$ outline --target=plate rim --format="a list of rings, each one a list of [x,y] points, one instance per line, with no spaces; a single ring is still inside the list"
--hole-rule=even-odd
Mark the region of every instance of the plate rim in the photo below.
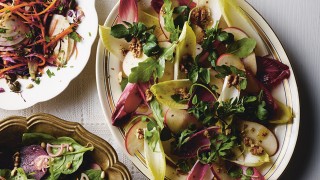
[[[72,81],[76,79],[86,67],[89,61],[92,54],[91,52],[93,48],[94,43],[97,38],[98,32],[98,16],[97,11],[95,5],[95,1],[97,0],[92,0],[88,2],[86,1],[86,5],[90,6],[90,15],[92,18],[94,24],[96,24],[96,28],[94,28],[94,32],[90,32],[91,35],[88,36],[90,36],[89,41],[85,44],[89,44],[90,48],[86,57],[82,58],[84,61],[83,65],[79,69],[79,70],[72,74],[74,75],[69,78],[65,78],[68,80],[63,83],[59,84],[59,87],[54,93],[48,94],[45,96],[38,96],[41,97],[36,99],[38,100],[32,100],[28,99],[28,103],[21,105],[13,107],[7,107],[5,103],[3,104],[0,103],[0,109],[13,111],[16,110],[21,110],[29,108],[37,104],[48,101],[56,97],[66,90],[69,85],[70,85]],[[78,1],[84,1],[86,0],[75,0]],[[79,59],[76,56],[75,60]],[[79,7],[82,8],[83,10],[83,7]],[[48,67],[47,65],[45,68]]]
[[[282,55],[281,57],[284,58],[291,70],[291,75],[289,81],[290,79],[290,84],[289,89],[292,97],[291,100],[292,108],[294,111],[294,123],[286,124],[287,125],[292,125],[290,140],[287,147],[286,152],[277,168],[271,175],[268,179],[278,179],[283,173],[291,159],[298,139],[299,130],[300,122],[300,98],[296,80],[293,69],[287,54],[283,46],[278,37],[274,31],[266,20],[251,4],[246,1],[237,0],[241,7],[247,9],[246,13],[250,12],[254,19],[260,19],[258,24],[264,26],[263,30],[268,32],[268,36],[264,35],[268,38],[277,45],[275,49],[278,49]],[[123,143],[124,141],[119,132],[119,128],[112,125],[109,113],[110,111],[107,106],[109,102],[106,95],[107,91],[103,86],[105,77],[99,77],[104,74],[104,70],[101,66],[106,67],[101,63],[105,62],[104,51],[106,51],[104,47],[100,38],[99,39],[96,56],[96,80],[99,99],[108,127],[119,146],[122,148],[122,152],[128,157],[137,168],[143,174],[147,177],[151,177],[149,171],[145,172],[144,169],[139,168],[137,162],[137,158],[128,154]],[[114,13],[116,13],[119,3],[119,1],[113,8],[104,23],[105,26],[111,19]]]

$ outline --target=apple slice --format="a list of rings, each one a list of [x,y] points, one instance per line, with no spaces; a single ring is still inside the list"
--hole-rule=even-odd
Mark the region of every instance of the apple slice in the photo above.
[[[200,125],[196,117],[195,117],[187,112],[187,110],[173,109],[172,108],[167,110],[164,120],[165,123],[168,127],[173,133],[178,133],[189,127],[187,126],[194,125]]]
[[[218,59],[216,63],[218,67],[219,66],[225,65],[228,66],[233,66],[240,70],[245,71],[245,68],[243,63],[240,59],[240,58],[232,54],[225,54],[221,55]]]
[[[257,44],[255,51],[257,55],[261,56],[265,56],[269,54],[268,49],[267,49],[263,40],[257,31],[249,18],[241,8],[236,0],[220,0],[219,3],[221,11],[224,18],[229,27],[237,27],[243,30],[250,37],[256,40]]]
[[[268,155],[272,156],[273,155],[277,152],[278,147],[278,143],[277,139],[273,133],[269,129],[262,125],[258,123],[249,121],[241,121],[238,127],[240,132],[244,132],[244,137],[247,137],[253,140],[253,143],[260,145],[265,151]]]
[[[142,52],[142,56],[138,58],[134,57],[133,53],[130,51],[129,50],[125,57],[122,64],[123,71],[127,77],[128,76],[131,74],[131,69],[138,66],[139,63],[145,61],[148,57],[144,54]]]
[[[234,35],[234,40],[238,41],[239,40],[243,39],[244,38],[248,38],[247,34],[245,32],[238,28],[234,27],[229,27],[222,30],[229,33],[230,33]]]
[[[239,158],[231,160],[230,161],[235,163],[241,165],[249,167],[255,167],[260,166],[265,163],[270,162],[270,160],[269,155],[265,152],[261,155],[253,155],[250,151],[248,147],[244,147],[246,148],[242,151],[238,148],[237,149],[239,150],[234,150],[235,156]]]
[[[234,86],[229,87],[229,77],[231,76],[227,76],[224,81],[224,83],[222,89],[222,90],[218,99],[219,102],[226,101],[240,97],[240,90],[239,90]]]
[[[134,155],[135,152],[139,151],[143,151],[144,145],[144,138],[140,139],[138,137],[138,131],[141,131],[143,134],[143,129],[147,127],[147,122],[140,120],[139,120],[134,124],[133,124],[131,128],[128,131],[125,136],[125,146],[127,151],[130,155]]]
[[[257,66],[256,57],[255,53],[252,53],[246,57],[242,59],[242,61],[245,67],[245,69],[249,70],[254,74],[252,75],[256,75],[257,71]]]

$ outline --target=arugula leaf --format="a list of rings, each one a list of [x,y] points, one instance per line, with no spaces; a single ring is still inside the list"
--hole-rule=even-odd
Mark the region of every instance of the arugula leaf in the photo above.
[[[227,53],[230,53],[235,55],[239,57],[239,58],[243,58],[246,57],[253,52],[253,51],[256,46],[256,41],[254,39],[250,38],[243,38],[243,39],[236,41],[228,46],[227,51]]]
[[[169,32],[170,32],[170,38],[171,42],[174,42],[178,40],[179,38],[180,31],[179,28],[176,28],[174,23],[173,14],[174,9],[172,8],[172,4],[171,0],[164,0],[164,3],[163,8],[164,14],[163,16],[165,24],[164,28]]]
[[[162,110],[160,105],[156,99],[154,99],[149,103],[150,105],[150,107],[153,113],[153,115],[156,121],[158,126],[162,129],[164,128],[164,123],[163,125],[164,119],[164,118],[162,114]]]
[[[190,136],[196,132],[196,128],[193,124],[192,126],[189,126],[188,129],[183,130],[182,132],[175,137],[176,140],[171,143],[171,144],[174,149],[174,151],[179,151],[182,146],[183,145],[189,140]]]
[[[144,61],[139,63],[138,66],[131,69],[131,73],[129,76],[128,80],[130,83],[145,82],[149,81],[152,75],[156,78],[162,77],[162,76],[164,72],[164,68],[163,64],[161,64],[156,60],[155,59],[150,57]]]

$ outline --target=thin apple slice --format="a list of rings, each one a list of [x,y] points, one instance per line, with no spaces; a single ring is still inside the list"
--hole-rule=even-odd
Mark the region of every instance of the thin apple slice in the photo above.
[[[134,57],[134,55],[130,50],[126,55],[124,59],[122,65],[123,71],[127,77],[128,76],[131,74],[131,69],[138,66],[139,63],[145,61],[148,57],[144,54],[142,54],[142,56],[138,58]]]
[[[219,102],[226,101],[233,99],[239,98],[240,96],[240,90],[239,90],[234,86],[230,86],[229,88],[229,77],[231,76],[227,76],[224,81],[224,82],[221,93],[218,99]]]
[[[257,71],[257,66],[256,57],[255,53],[252,53],[246,57],[242,59],[242,61],[245,67],[245,69],[249,70],[254,74],[252,75],[256,75]]]
[[[125,146],[127,151],[130,155],[134,155],[135,152],[139,151],[139,152],[143,151],[144,143],[144,139],[142,135],[139,140],[138,131],[143,133],[143,129],[147,127],[147,122],[143,121],[140,119],[136,121],[128,131],[125,136]]]
[[[248,38],[247,34],[245,32],[238,28],[234,27],[229,27],[222,30],[229,33],[230,33],[234,35],[234,40],[240,40],[244,38]]]
[[[178,90],[181,89],[186,89],[187,93],[188,92],[192,84],[192,82],[187,79],[182,79],[184,80],[175,80],[163,82],[157,83],[159,84],[154,84],[150,89],[153,94],[160,103],[169,107],[169,108],[182,109],[186,109],[189,107],[188,106],[187,102],[177,102],[171,97],[175,95],[176,95]]]
[[[219,66],[225,65],[228,66],[233,66],[240,70],[245,71],[245,68],[243,63],[240,59],[240,58],[232,54],[225,54],[221,55],[218,59],[216,63],[218,67]]]
[[[260,166],[265,163],[270,162],[270,160],[269,156],[265,151],[263,154],[259,155],[253,155],[250,151],[248,147],[244,147],[246,148],[242,151],[240,151],[240,149],[236,151],[232,151],[234,152],[236,157],[240,157],[242,158],[228,160],[230,161],[243,166],[251,167],[255,167]]]
[[[258,123],[249,121],[241,121],[239,124],[239,131],[244,133],[244,137],[246,137],[250,138],[253,142],[253,143],[257,144],[262,147],[267,154],[271,156],[273,155],[277,152],[278,146],[278,142],[276,137],[275,136],[272,131],[271,131],[266,127]]]
[[[168,127],[173,133],[177,133],[181,132],[185,129],[187,129],[190,125],[194,125],[199,126],[200,124],[197,119],[197,118],[187,112],[187,110],[173,109],[171,108],[167,110],[164,120],[165,123]]]
[[[264,42],[256,30],[249,18],[242,9],[241,9],[236,0],[220,0],[219,3],[222,14],[225,20],[229,27],[237,27],[243,30],[250,37],[256,40],[257,44],[255,51],[256,54],[260,56],[265,56],[269,54],[268,50],[266,47]]]

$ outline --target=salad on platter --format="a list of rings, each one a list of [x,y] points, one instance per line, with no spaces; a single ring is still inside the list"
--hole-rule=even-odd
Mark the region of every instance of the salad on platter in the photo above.
[[[45,67],[56,67],[59,69],[65,67],[68,61],[76,50],[76,44],[83,39],[76,31],[84,15],[83,11],[79,8],[75,0],[56,0],[36,1],[14,0],[0,0],[0,79],[5,79],[11,91],[17,93],[21,92],[22,88],[19,79],[29,79],[33,80],[23,89],[28,89],[33,88],[35,84],[40,84],[40,78],[44,73],[51,77],[56,75],[48,69],[44,70]],[[4,87],[0,87],[0,93],[4,91]]]
[[[60,137],[56,138],[50,135],[41,133],[24,133],[22,137],[22,146],[16,149],[8,149],[4,147],[0,147],[0,179],[15,180],[29,180],[33,179],[37,180],[44,179],[52,180],[61,179],[74,179],[87,180],[92,179],[96,180],[105,179],[106,175],[99,165],[92,161],[92,159],[88,156],[86,152],[93,151],[94,147],[90,143],[85,146],[80,144],[70,137]]]
[[[100,26],[99,30],[102,41],[107,50],[122,63],[122,70],[119,74],[119,82],[123,91],[112,115],[111,119],[114,126],[121,127],[125,132],[125,146],[128,153],[133,156],[138,153],[142,153],[153,179],[165,180],[167,165],[175,167],[177,176],[186,176],[187,180],[198,179],[265,179],[259,169],[271,161],[271,157],[277,153],[279,146],[277,137],[273,131],[273,127],[281,124],[292,123],[294,116],[293,109],[274,97],[270,92],[290,76],[290,68],[270,55],[267,47],[247,15],[239,6],[237,0],[139,0],[120,0],[119,15],[115,24],[110,27]]]

